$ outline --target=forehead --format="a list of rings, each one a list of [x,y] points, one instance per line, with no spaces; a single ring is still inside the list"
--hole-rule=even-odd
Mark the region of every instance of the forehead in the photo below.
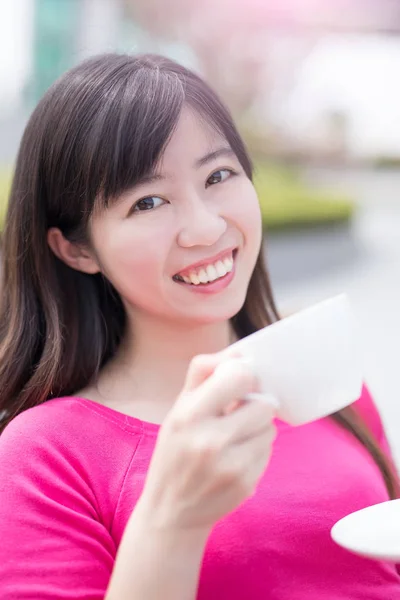
[[[182,164],[192,164],[198,159],[222,145],[227,146],[229,145],[224,136],[217,131],[217,129],[204,118],[190,109],[185,107],[182,111],[178,120],[177,124],[161,158],[159,165],[159,169],[167,169],[171,166],[174,166],[175,161],[179,161]]]

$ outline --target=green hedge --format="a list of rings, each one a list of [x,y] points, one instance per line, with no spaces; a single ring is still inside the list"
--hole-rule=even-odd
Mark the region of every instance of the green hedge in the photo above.
[[[371,161],[373,167],[380,169],[393,169],[398,170],[400,167],[400,157],[392,156],[382,156],[378,157]]]
[[[317,191],[305,185],[296,173],[284,167],[257,165],[255,171],[254,183],[258,193],[263,217],[264,226],[269,230],[322,225],[345,222],[350,220],[356,207],[349,198],[325,191]]]
[[[270,230],[304,226],[326,224],[346,221],[350,219],[354,211],[354,205],[349,199],[324,192],[315,191],[306,186],[296,174],[286,168],[269,165],[258,165],[255,172],[255,183],[261,206],[264,226]],[[10,170],[0,169],[0,231],[3,227],[11,179]]]

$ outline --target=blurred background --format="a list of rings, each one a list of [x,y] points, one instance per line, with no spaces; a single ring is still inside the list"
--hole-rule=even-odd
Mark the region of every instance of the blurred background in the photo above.
[[[367,380],[381,411],[396,459],[400,465],[400,391],[397,378],[400,362],[400,0],[188,0],[15,0],[0,4],[0,228],[3,221],[14,160],[27,118],[42,94],[61,73],[88,56],[105,51],[154,52],[165,54],[202,74],[227,102],[249,147],[256,166],[256,184],[263,212],[268,260],[279,307],[283,315],[340,292],[348,292],[355,310]]]

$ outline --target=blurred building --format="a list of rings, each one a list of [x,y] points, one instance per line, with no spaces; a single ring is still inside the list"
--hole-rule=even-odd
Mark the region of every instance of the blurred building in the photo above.
[[[258,35],[257,51],[266,64],[265,89],[258,104],[258,131],[274,132],[275,137],[270,146],[278,152],[331,160],[368,159],[378,156],[400,157],[400,85],[397,80],[400,64],[400,2],[395,0],[282,0],[278,2],[270,0],[235,0],[234,4],[218,0],[204,0],[200,10],[209,12],[211,21],[218,5],[223,10],[237,11],[228,22],[241,33],[239,51],[247,41],[253,43]],[[174,9],[177,15],[184,9],[189,12],[192,0],[149,0],[140,2],[132,0],[14,0],[2,4],[0,11],[0,123],[0,162],[9,161],[14,156],[16,144],[27,116],[43,93],[60,74],[86,56],[100,52],[117,50],[138,51],[152,50],[166,52],[190,63],[190,45],[179,38],[162,45],[163,14]],[[152,28],[153,38],[145,35],[146,26]],[[159,8],[160,17],[155,25],[153,18]],[[210,35],[218,36],[218,30],[210,29]],[[242,80],[237,76],[239,88]]]

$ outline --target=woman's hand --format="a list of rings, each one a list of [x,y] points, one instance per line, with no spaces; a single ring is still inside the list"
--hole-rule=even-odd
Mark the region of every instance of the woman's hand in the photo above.
[[[274,417],[274,406],[261,400],[244,401],[247,394],[258,393],[257,381],[250,366],[242,359],[230,356],[228,350],[218,354],[195,357],[189,367],[184,388],[161,428],[143,493],[139,503],[147,516],[158,529],[209,530],[217,521],[240,505],[244,500],[253,494],[260,478],[268,464],[275,436]]]

